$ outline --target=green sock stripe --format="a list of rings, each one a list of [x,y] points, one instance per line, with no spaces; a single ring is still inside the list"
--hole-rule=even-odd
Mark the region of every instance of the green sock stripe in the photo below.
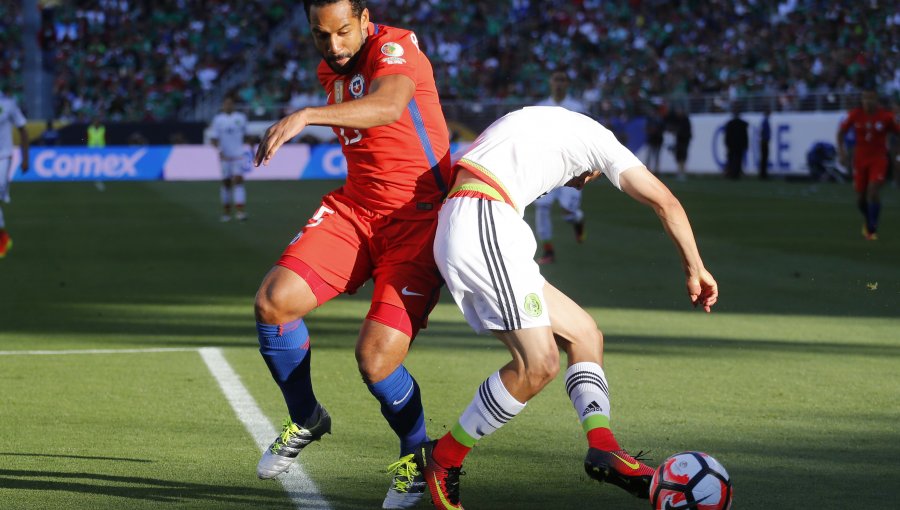
[[[600,428],[610,428],[609,418],[601,414],[597,414],[587,418],[582,422],[582,426],[585,433],[593,429]]]
[[[478,440],[474,438],[465,431],[461,425],[458,423],[453,426],[450,432],[453,438],[458,442],[464,446],[470,448],[474,447]]]

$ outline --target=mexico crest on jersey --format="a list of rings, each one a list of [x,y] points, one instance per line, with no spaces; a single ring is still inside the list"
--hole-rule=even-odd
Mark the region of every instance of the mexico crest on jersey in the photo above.
[[[402,57],[404,53],[403,47],[399,44],[395,42],[386,42],[381,48],[381,52],[388,57]]]
[[[365,91],[365,80],[362,74],[356,74],[351,78],[349,89],[350,93],[353,97],[357,99],[363,96]]]

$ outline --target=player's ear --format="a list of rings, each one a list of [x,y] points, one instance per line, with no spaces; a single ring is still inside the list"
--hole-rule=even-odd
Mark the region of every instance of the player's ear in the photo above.
[[[368,29],[369,17],[369,13],[368,8],[364,8],[361,13],[360,17],[360,21],[364,35],[367,33]]]

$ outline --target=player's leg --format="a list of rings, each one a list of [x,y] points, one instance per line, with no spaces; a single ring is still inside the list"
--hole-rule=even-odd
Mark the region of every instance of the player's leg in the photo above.
[[[12,158],[0,158],[0,203],[10,203],[9,187]],[[2,206],[0,206],[0,258],[3,258],[12,246],[12,241],[6,229],[5,218],[3,213]]]
[[[880,190],[886,180],[888,160],[884,157],[871,163],[869,169],[869,179],[865,190],[867,206],[867,213],[866,215],[869,232],[868,240],[878,240],[877,234],[881,207],[880,196]]]
[[[534,202],[535,210],[535,233],[542,246],[543,251],[539,261],[540,265],[555,262],[555,254],[552,242],[553,228],[551,217],[551,210],[557,196],[558,189],[550,192],[540,197]]]
[[[867,239],[871,236],[871,230],[872,226],[869,221],[868,187],[869,187],[869,170],[868,165],[854,162],[853,167],[854,190],[856,194],[856,199],[857,207],[864,220],[862,228],[862,236]]]
[[[256,295],[255,308],[260,352],[283,396],[290,415],[280,435],[263,455],[257,469],[259,478],[271,478],[287,470],[302,448],[330,431],[331,418],[315,397],[311,377],[311,344],[304,318],[309,312],[345,290],[349,282],[362,281],[368,278],[367,252],[353,235],[356,231],[348,210],[329,195],[301,233],[290,243],[276,266],[266,275]]]
[[[470,325],[479,332],[490,331],[506,344],[512,356],[511,361],[483,382],[453,428],[438,441],[420,446],[416,459],[422,467],[435,505],[439,508],[459,508],[459,475],[463,460],[479,439],[495,431],[524,409],[526,401],[539,392],[559,372],[559,355],[550,330],[550,318],[542,296],[544,280],[535,261],[529,256],[537,248],[534,236],[513,208],[505,204],[488,200],[463,198],[450,200],[444,205],[435,242],[435,259],[451,293]]]
[[[251,167],[251,154],[247,153],[241,159],[236,159],[232,170],[233,196],[235,211],[235,218],[239,221],[246,221],[247,217],[246,208],[247,195],[244,180],[244,175],[250,171]]]
[[[576,188],[564,187],[558,189],[559,195],[559,202],[561,206],[565,211],[564,220],[573,225],[575,237],[578,243],[582,243],[585,238],[584,213],[581,207],[582,191]]]
[[[416,446],[428,440],[420,389],[414,377],[403,364],[412,340],[426,324],[427,318],[439,297],[442,280],[435,264],[432,250],[436,220],[430,219],[422,221],[407,221],[397,220],[380,226],[372,244],[387,247],[382,250],[373,250],[375,288],[373,292],[372,304],[358,339],[356,353],[359,371],[370,392],[380,403],[382,415],[399,439],[399,460],[388,467],[393,479],[383,502],[383,508],[410,508],[419,502],[425,493],[426,486],[422,475],[414,463],[412,455]]]
[[[398,460],[387,467],[392,479],[382,507],[387,509],[410,508],[416,505],[424,495],[426,487],[424,479],[413,460],[413,454],[417,445],[428,441],[420,388],[416,380],[403,364],[411,342],[409,334],[382,322],[395,321],[405,321],[406,313],[400,309],[384,303],[373,303],[370,313],[361,330],[356,349],[356,356],[360,373],[370,392],[379,401],[383,417],[400,440],[400,450]]]
[[[610,398],[607,379],[602,367],[603,337],[594,320],[588,313],[567,296],[548,283],[545,287],[544,294],[549,309],[554,338],[568,356],[568,367],[565,374],[565,388],[586,434],[589,448],[584,464],[587,475],[599,481],[612,483],[639,497],[647,498],[653,469],[633,457],[620,446],[610,428]]]
[[[220,184],[220,200],[222,207],[222,215],[219,221],[226,222],[231,221],[232,209],[234,201],[232,179],[228,170],[230,162],[224,161],[222,163],[223,177]]]
[[[235,213],[235,219],[239,221],[246,221],[247,217],[246,210],[246,191],[243,176],[239,174],[232,177],[232,194]]]

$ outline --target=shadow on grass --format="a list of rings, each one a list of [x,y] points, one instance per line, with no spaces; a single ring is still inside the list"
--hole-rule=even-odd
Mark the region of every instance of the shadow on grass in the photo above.
[[[93,460],[116,461],[123,462],[146,463],[153,463],[154,461],[145,459],[127,458],[116,457],[96,456],[69,455],[61,454],[26,453],[20,452],[0,452],[0,456],[40,457],[55,458],[64,458],[82,460]]]
[[[263,505],[284,504],[285,498],[280,485],[275,485],[270,489],[260,489],[180,482],[161,479],[129,476],[119,476],[96,473],[0,469],[0,488],[36,491],[60,491],[118,497],[132,499],[174,503],[205,500],[226,503],[237,503]]]

